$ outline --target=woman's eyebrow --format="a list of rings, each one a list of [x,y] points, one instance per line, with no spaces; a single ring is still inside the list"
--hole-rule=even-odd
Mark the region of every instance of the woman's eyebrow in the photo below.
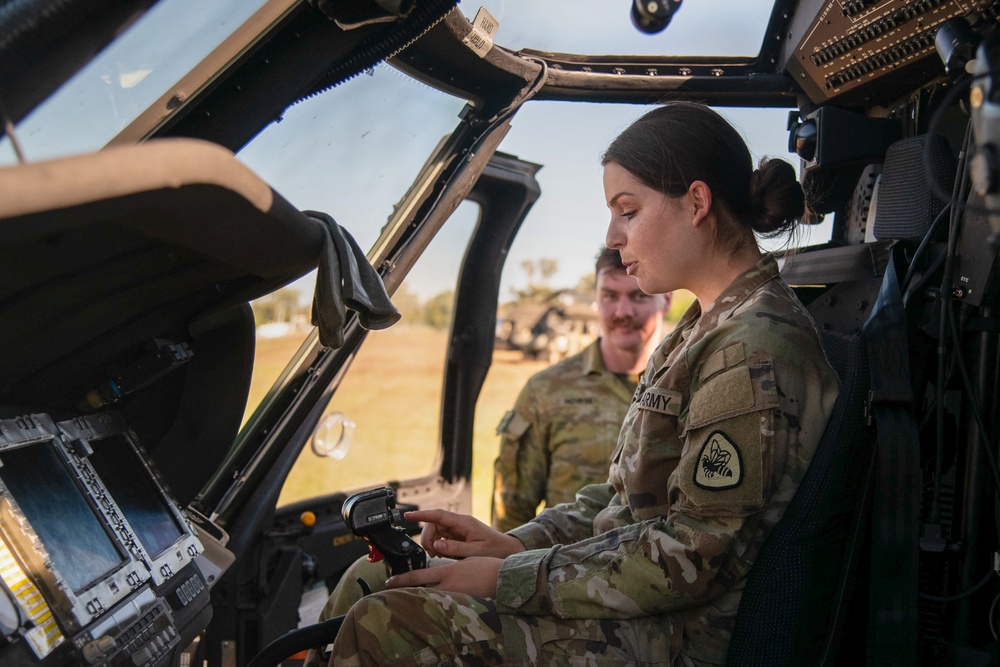
[[[614,206],[618,199],[624,196],[634,196],[634,194],[628,191],[624,191],[618,193],[611,198],[608,203],[608,207]]]

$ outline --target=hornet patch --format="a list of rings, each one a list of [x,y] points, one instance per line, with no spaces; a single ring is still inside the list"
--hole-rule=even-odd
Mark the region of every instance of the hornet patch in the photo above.
[[[695,485],[706,490],[723,490],[737,487],[743,482],[743,465],[740,451],[732,441],[721,431],[714,431],[708,437],[702,447],[698,461],[695,466],[694,481]]]

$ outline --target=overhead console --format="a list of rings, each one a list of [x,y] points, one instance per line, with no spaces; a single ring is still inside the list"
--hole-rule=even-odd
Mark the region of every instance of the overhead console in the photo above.
[[[802,3],[793,21],[789,44],[794,46],[786,59],[788,71],[814,104],[836,99],[838,104],[872,106],[892,101],[945,72],[943,64],[935,49],[935,38],[942,24],[955,17],[963,17],[970,23],[996,20],[999,3],[991,1],[957,0],[826,0],[821,3]],[[816,11],[806,11],[815,4],[820,4]]]

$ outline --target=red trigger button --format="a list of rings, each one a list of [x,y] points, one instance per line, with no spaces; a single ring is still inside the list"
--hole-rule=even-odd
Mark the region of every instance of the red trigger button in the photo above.
[[[369,545],[368,561],[374,563],[381,561],[385,558],[378,549],[372,545]]]

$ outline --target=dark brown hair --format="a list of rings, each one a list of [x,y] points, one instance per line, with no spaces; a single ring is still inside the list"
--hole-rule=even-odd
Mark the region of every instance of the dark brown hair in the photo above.
[[[595,278],[603,270],[621,271],[625,273],[626,269],[622,261],[620,251],[616,249],[607,247],[603,247],[596,256],[595,273]]]
[[[755,170],[748,148],[739,133],[719,114],[705,105],[683,101],[670,101],[646,113],[613,140],[601,160],[603,166],[612,161],[627,170],[646,186],[672,197],[684,195],[693,181],[700,180],[707,184],[713,194],[713,208],[718,220],[717,240],[734,252],[752,239],[752,231],[767,238],[791,232],[804,212],[805,198],[793,167],[781,159],[764,159]]]

